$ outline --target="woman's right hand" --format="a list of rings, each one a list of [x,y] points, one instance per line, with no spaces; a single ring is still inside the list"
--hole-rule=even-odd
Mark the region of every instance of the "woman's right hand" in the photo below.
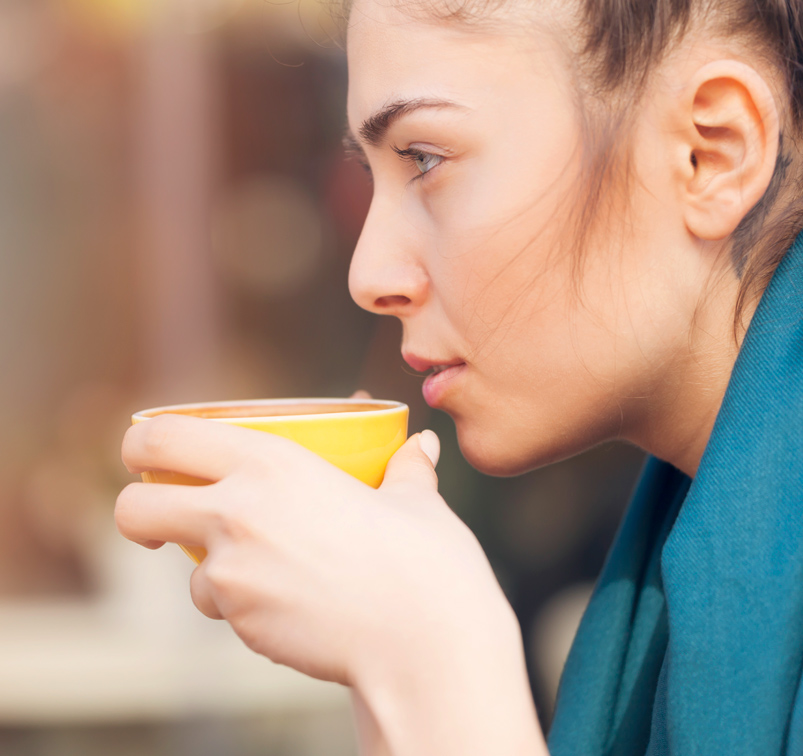
[[[520,701],[529,697],[518,625],[477,539],[438,495],[435,468],[439,441],[431,431],[411,437],[392,458],[380,489],[372,489],[295,443],[270,434],[189,417],[165,415],[129,428],[122,455],[130,471],[165,470],[209,478],[209,486],[132,484],[118,497],[117,524],[124,536],[139,542],[168,541],[203,546],[209,554],[192,576],[192,597],[199,609],[210,617],[225,618],[252,650],[315,677],[357,687],[393,754],[443,753],[446,742],[463,754],[475,753],[510,715],[509,695],[496,693],[500,685]],[[487,709],[489,730],[480,739],[430,732]]]

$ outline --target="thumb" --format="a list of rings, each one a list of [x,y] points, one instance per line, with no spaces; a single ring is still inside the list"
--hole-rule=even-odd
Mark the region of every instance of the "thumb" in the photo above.
[[[421,433],[412,436],[394,455],[388,464],[381,488],[385,490],[403,488],[409,488],[423,489],[436,492],[438,483],[437,475],[435,471],[440,452],[440,443],[437,435],[432,430],[426,430]]]

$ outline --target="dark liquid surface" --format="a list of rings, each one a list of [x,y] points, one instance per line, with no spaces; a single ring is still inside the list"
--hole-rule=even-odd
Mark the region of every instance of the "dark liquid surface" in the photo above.
[[[158,414],[176,414],[187,415],[209,419],[230,418],[263,417],[289,416],[372,411],[388,409],[394,406],[390,404],[350,403],[352,404],[324,403],[316,404],[310,403],[267,405],[250,405],[246,403],[242,405],[202,407],[182,407],[168,410],[158,413],[147,413],[149,417]]]

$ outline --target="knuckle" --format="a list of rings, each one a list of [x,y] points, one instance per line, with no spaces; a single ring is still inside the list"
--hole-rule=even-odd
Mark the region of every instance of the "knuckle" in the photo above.
[[[233,502],[223,506],[215,506],[208,512],[212,528],[219,538],[231,542],[239,542],[245,539],[249,531],[247,518],[238,504]]]
[[[233,591],[240,582],[238,571],[232,564],[231,560],[219,554],[213,557],[208,556],[206,561],[210,562],[205,571],[205,576],[210,587],[217,593],[227,594]]]
[[[241,543],[255,538],[259,530],[259,523],[265,512],[265,507],[261,506],[263,493],[259,486],[253,485],[253,481],[246,476],[234,476],[230,478],[199,489],[203,510],[203,515],[208,521],[214,533],[224,542]]]
[[[293,455],[296,445],[288,439],[264,432],[258,439],[259,443],[254,445],[251,453],[246,461],[246,468],[259,475],[272,475],[286,468],[292,463]]]

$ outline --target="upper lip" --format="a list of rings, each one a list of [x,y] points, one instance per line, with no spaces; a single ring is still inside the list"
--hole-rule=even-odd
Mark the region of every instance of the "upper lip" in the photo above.
[[[442,360],[423,358],[411,353],[402,353],[403,358],[408,365],[415,370],[421,372],[425,372],[435,367],[446,367],[464,364],[464,361],[458,358]]]

